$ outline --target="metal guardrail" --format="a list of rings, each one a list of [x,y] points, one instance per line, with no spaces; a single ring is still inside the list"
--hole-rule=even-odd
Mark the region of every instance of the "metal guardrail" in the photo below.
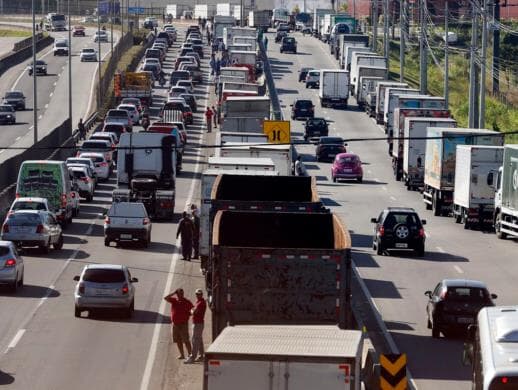
[[[283,115],[273,76],[271,69],[270,63],[266,53],[266,49],[262,40],[258,42],[259,45],[261,57],[264,65],[263,66],[265,76],[268,90],[268,93],[270,97],[272,109],[273,117],[274,120],[283,120]]]

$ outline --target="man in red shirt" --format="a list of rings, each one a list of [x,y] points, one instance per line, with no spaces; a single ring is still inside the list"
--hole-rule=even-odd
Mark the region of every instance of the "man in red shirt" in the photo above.
[[[185,298],[183,289],[180,288],[163,298],[171,304],[171,313],[172,335],[173,341],[177,344],[180,354],[177,359],[185,359],[183,344],[186,346],[188,355],[192,354],[191,345],[189,340],[188,323],[191,312],[194,306],[193,306],[192,302]]]
[[[206,121],[207,131],[208,132],[210,133],[212,129],[212,119],[214,114],[209,106],[208,105],[205,114]]]
[[[203,335],[204,323],[204,317],[206,309],[206,302],[203,296],[203,292],[201,289],[197,289],[195,294],[197,299],[192,310],[193,320],[192,348],[192,353],[189,358],[183,363],[190,364],[196,361],[203,361],[204,355]],[[199,352],[199,357],[197,356]]]

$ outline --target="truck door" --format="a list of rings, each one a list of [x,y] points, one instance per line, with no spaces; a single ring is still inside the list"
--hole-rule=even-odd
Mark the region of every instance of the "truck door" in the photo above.
[[[354,379],[354,367],[346,363],[320,363],[286,362],[284,365],[284,377],[287,378],[288,385],[284,387],[279,387],[279,390],[316,389],[321,390],[343,390],[356,389],[352,383]]]
[[[273,390],[278,388],[273,385],[274,380],[278,380],[278,376],[273,373],[275,363],[265,361],[220,360],[211,359],[208,363],[208,374],[207,376],[208,390],[222,390],[235,389],[237,384],[242,388],[249,390]]]

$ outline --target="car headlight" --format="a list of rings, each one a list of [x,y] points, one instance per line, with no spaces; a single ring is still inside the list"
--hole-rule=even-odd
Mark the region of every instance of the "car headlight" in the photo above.
[[[8,113],[7,118],[11,118],[12,116],[13,115],[9,114]]]

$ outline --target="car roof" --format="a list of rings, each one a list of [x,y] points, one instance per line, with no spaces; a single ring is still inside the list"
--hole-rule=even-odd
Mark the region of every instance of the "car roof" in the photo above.
[[[105,157],[103,153],[95,152],[81,152],[80,154],[80,158],[82,156],[101,157],[104,159]]]
[[[85,269],[106,269],[117,270],[121,270],[125,268],[125,266],[116,264],[87,264],[86,266],[85,264]]]
[[[46,198],[38,197],[21,197],[15,199],[15,202],[22,201],[39,202],[47,202],[47,200]]]
[[[480,281],[467,279],[444,279],[441,283],[447,287],[469,287],[487,289],[487,288],[486,284]]]
[[[42,210],[16,210],[15,209],[14,214],[21,214],[19,213],[26,214],[36,214],[47,213],[46,211]]]
[[[385,209],[390,212],[407,212],[416,213],[416,212],[413,208],[407,207],[389,207]]]

